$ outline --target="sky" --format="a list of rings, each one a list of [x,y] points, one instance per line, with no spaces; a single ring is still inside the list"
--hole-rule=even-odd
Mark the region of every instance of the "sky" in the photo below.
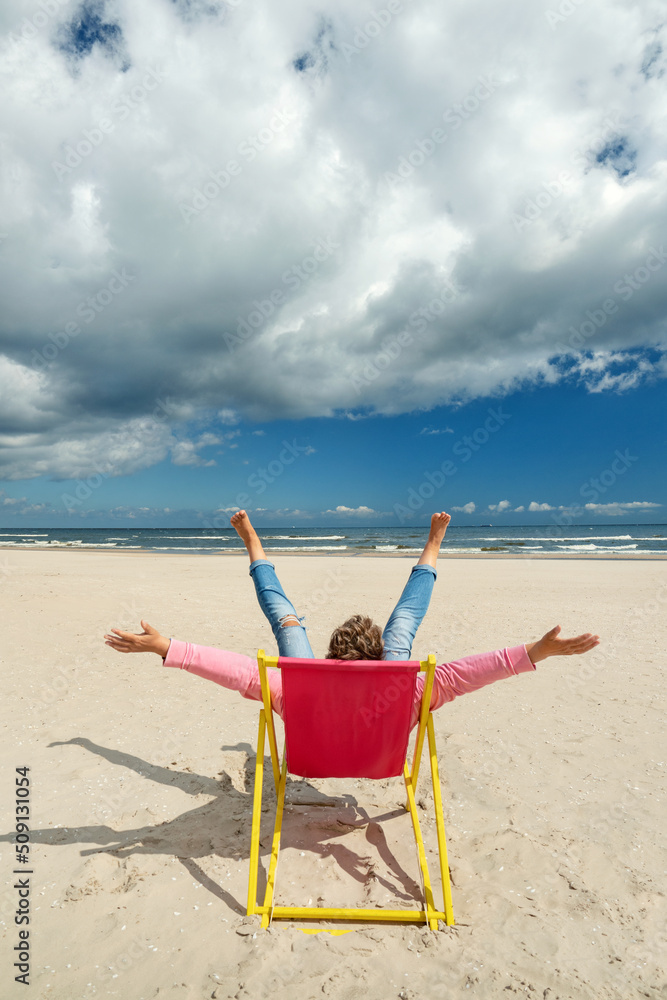
[[[2,171],[0,225],[0,526],[220,525],[241,505],[260,523],[348,524],[421,523],[432,509],[449,509],[458,523],[544,524],[565,512],[576,523],[665,523],[667,516],[665,381],[667,374],[667,123],[664,112],[667,34],[663,3],[496,1],[282,2],[258,0],[156,0],[6,2],[0,10]]]

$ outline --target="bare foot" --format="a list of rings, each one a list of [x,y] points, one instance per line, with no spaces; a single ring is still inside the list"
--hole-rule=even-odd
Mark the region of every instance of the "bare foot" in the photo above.
[[[255,531],[245,510],[241,509],[232,515],[230,519],[231,526],[235,529],[241,538],[242,538],[246,544],[251,531]]]
[[[427,564],[435,568],[440,547],[447,528],[451,520],[451,516],[443,511],[432,514],[429,536],[421,556],[417,565]]]
[[[447,528],[451,520],[451,516],[444,511],[432,514],[429,541],[435,542],[440,546],[444,537]]]
[[[266,558],[261,542],[245,510],[240,510],[230,517],[230,522],[245,544],[251,562],[260,559]]]

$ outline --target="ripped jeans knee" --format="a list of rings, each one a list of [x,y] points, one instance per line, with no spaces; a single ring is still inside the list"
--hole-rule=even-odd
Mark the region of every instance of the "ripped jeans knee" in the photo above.
[[[307,636],[303,618],[297,615],[293,604],[288,599],[275,573],[275,567],[266,559],[253,561],[250,566],[250,574],[254,583],[259,604],[270,625],[281,656],[289,656],[299,658],[312,658],[313,654]]]
[[[278,623],[281,628],[287,627],[300,626],[303,622],[295,615],[291,614],[287,614],[278,620]]]
[[[313,653],[308,640],[305,628],[303,624],[304,619],[292,612],[282,615],[276,619],[273,628],[274,636],[278,645],[280,656],[303,658],[313,658]]]

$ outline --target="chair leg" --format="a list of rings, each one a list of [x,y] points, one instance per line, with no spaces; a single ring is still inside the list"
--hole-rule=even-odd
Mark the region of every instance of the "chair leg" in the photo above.
[[[262,911],[261,928],[267,928],[270,922],[277,866],[279,854],[282,822],[284,808],[287,768],[286,752],[283,757],[283,761],[278,789],[278,799],[271,855],[264,904]]]
[[[260,833],[263,781],[266,722],[264,708],[260,712],[254,787],[252,827],[251,834],[250,862],[247,909],[247,914],[250,915],[256,912]]]
[[[430,714],[427,727],[435,813],[441,875],[444,899],[444,911],[446,915],[446,924],[450,926],[455,924],[453,909],[445,831],[442,802],[441,789],[439,777],[433,720]]]
[[[433,893],[431,886],[423,840],[419,822],[410,774],[406,764],[404,768],[404,777],[408,798],[408,806],[412,820],[424,890],[426,919],[431,930],[437,930],[437,919],[431,915],[435,912]]]

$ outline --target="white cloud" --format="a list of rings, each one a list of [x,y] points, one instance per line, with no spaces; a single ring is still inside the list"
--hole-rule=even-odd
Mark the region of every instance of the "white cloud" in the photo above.
[[[448,433],[454,433],[453,429],[448,427],[446,428],[437,428],[425,427],[420,431],[420,435],[438,435]]]
[[[666,356],[664,355],[656,361],[652,361],[635,352],[609,351],[595,351],[590,356],[580,355],[575,358],[574,367],[581,376],[588,391],[592,393],[599,393],[613,391],[619,393],[628,391],[637,387],[648,378],[652,376],[660,377],[662,363]],[[620,371],[614,371],[615,367],[625,369]]]
[[[664,273],[641,270],[650,253],[661,253],[667,202],[663,90],[649,52],[667,49],[667,29],[650,6],[589,1],[569,27],[550,32],[542,16],[522,18],[520,36],[495,0],[457,9],[453,31],[450,8],[434,0],[405,6],[383,32],[347,61],[343,48],[374,9],[369,0],[310,5],[169,3],[153,0],[104,7],[120,32],[115,51],[64,55],[53,42],[75,5],[61,5],[46,27],[21,41],[26,12],[21,0],[6,0],[1,21],[16,37],[4,41],[7,96],[0,109],[6,182],[0,197],[4,282],[0,340],[0,475],[13,479],[86,474],[114,442],[119,476],[154,465],[171,452],[178,463],[198,463],[197,446],[181,442],[180,421],[227,423],[368,412],[393,413],[421,410],[567,377],[555,354],[571,353],[573,371],[592,392],[629,391],[645,379],[667,376],[667,361],[641,358],[640,346],[664,344]],[[176,406],[161,433],[132,441],[133,423],[150,415],[166,385]],[[448,139],[397,184],[386,180],[435,127],[445,130]],[[93,146],[84,136],[106,116],[114,127]],[[612,295],[618,310],[582,334]],[[145,93],[128,114],[117,111],[138,87]],[[576,354],[576,343],[596,350],[594,367]],[[571,176],[561,193],[547,194],[563,169]],[[540,194],[535,221],[515,225]],[[480,76],[489,80],[489,97],[474,99]],[[581,66],[586,66],[586,99],[581,99]],[[395,340],[405,328],[413,335],[409,345]],[[232,350],[225,338],[247,330]],[[454,111],[467,100],[467,119]],[[241,169],[224,175],[231,159]]]
[[[217,416],[221,423],[231,425],[236,424],[240,422],[240,418],[237,412],[230,408],[224,408],[218,411]]]
[[[178,441],[171,447],[173,465],[182,466],[200,466],[207,467],[214,466],[216,463],[214,459],[206,460],[196,453],[196,446],[194,442],[190,441]]]
[[[467,503],[462,506],[453,506],[451,510],[458,512],[462,512],[470,514],[475,512],[476,507],[475,503],[471,501]]]
[[[642,501],[634,501],[625,503],[609,502],[604,504],[594,503],[588,503],[584,505],[586,510],[596,514],[602,514],[608,516],[621,516],[633,512],[640,512],[661,507],[662,505],[658,503]]]
[[[343,505],[339,505],[334,509],[329,509],[322,512],[325,514],[340,514],[348,516],[362,516],[375,515],[379,513],[372,508],[363,505],[356,508],[351,508]]]
[[[596,382],[588,386],[589,390],[594,393],[600,393],[611,390],[618,392],[624,392],[637,387],[643,380],[643,375],[648,372],[652,371],[653,366],[647,363],[642,365],[633,371],[614,374],[607,372]]]
[[[217,435],[207,432],[200,436],[196,443],[196,447],[201,447],[210,446],[222,443],[222,438]],[[229,439],[237,436],[241,433],[238,430],[224,435],[224,438]]]
[[[516,507],[514,512],[523,512],[525,511],[525,507],[522,505]]]
[[[6,495],[5,491],[0,490],[0,500],[3,506],[14,506],[23,503],[28,502],[26,497],[19,498]]]
[[[155,464],[168,456],[172,446],[177,449],[178,444],[168,427],[149,418],[145,419],[138,418],[127,421],[98,418],[86,420],[74,419],[44,430],[37,438],[25,435],[17,439],[14,447],[9,447],[7,442],[0,439],[0,460],[2,460],[4,477],[10,481],[45,476],[57,480],[84,478],[97,474],[113,477],[130,474]]]
[[[74,415],[68,420],[62,412],[58,414],[36,406],[28,413],[29,398],[26,394],[24,408],[28,422],[39,424],[39,432],[15,434],[0,434],[0,475],[7,480],[23,480],[44,476],[57,480],[85,478],[98,474],[111,478],[129,475],[156,464],[170,457],[173,464],[194,466],[215,465],[215,459],[204,460],[198,453],[202,448],[217,445],[235,446],[227,443],[240,435],[239,429],[219,435],[207,431],[191,437],[190,424],[180,420],[184,408],[176,406],[160,409],[154,405],[146,416],[126,419]]]
[[[531,501],[528,507],[528,511],[532,512],[553,510],[555,508],[553,506],[545,502],[541,503],[533,501]]]
[[[503,500],[496,504],[488,505],[488,509],[495,512],[499,513],[503,512],[507,510],[511,507],[511,503],[507,500]]]

